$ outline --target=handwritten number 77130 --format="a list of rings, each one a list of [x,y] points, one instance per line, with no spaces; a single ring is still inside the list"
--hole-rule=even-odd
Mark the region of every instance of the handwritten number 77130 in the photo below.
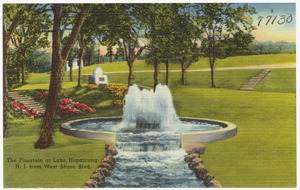
[[[256,26],[260,26],[262,24],[268,25],[272,24],[272,25],[277,23],[277,24],[281,25],[285,23],[289,23],[292,22],[293,18],[291,13],[290,15],[286,16],[288,15],[279,15],[281,16],[276,15],[262,16],[258,16],[258,25]]]

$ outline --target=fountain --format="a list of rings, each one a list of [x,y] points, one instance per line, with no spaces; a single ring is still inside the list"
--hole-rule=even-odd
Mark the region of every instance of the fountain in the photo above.
[[[105,187],[204,187],[202,183],[198,181],[184,163],[184,147],[197,143],[206,143],[224,139],[234,136],[236,133],[236,125],[227,122],[195,118],[178,118],[174,108],[171,94],[169,88],[160,84],[156,87],[156,91],[143,89],[141,91],[137,85],[133,85],[129,88],[124,100],[123,113],[123,117],[101,118],[91,118],[72,121],[62,124],[61,131],[66,134],[86,138],[109,141],[115,143],[119,150],[119,154],[116,156],[117,164],[110,177],[105,180]],[[129,171],[135,171],[130,173]]]
[[[138,86],[134,84],[129,89],[127,94],[124,99],[125,103],[123,110],[123,123],[126,127],[130,126],[134,126],[137,128],[159,128],[167,126],[171,124],[176,125],[179,121],[174,108],[171,94],[167,86],[161,85],[162,84],[157,85],[155,94],[153,90],[145,90],[147,89],[140,90]]]

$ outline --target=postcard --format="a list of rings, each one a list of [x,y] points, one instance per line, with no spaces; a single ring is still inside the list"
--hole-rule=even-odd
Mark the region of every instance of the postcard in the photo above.
[[[2,2],[3,45],[2,66],[3,105],[2,138],[3,188],[204,188],[208,187],[227,188],[297,188],[296,77],[296,2],[200,2],[136,2],[116,3],[108,2],[26,3]]]

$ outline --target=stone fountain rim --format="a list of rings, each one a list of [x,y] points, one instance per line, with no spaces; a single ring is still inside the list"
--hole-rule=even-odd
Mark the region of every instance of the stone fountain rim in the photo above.
[[[220,129],[195,132],[184,132],[180,134],[181,144],[182,147],[189,146],[187,145],[198,143],[206,143],[221,140],[235,136],[237,132],[237,129],[235,124],[225,121],[210,119],[205,118],[183,117],[178,117],[182,121],[203,121],[208,123],[221,125],[223,127]],[[118,132],[104,131],[100,131],[80,129],[76,129],[71,126],[72,124],[77,123],[93,120],[110,120],[121,121],[123,117],[117,116],[111,117],[96,117],[80,119],[73,120],[66,122],[61,125],[60,131],[68,135],[84,138],[99,140],[109,141],[115,143],[115,137]]]

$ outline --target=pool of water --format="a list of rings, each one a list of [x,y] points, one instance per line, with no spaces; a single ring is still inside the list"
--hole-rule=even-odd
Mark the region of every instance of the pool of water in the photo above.
[[[71,128],[95,131],[110,131],[117,132],[116,137],[116,144],[119,153],[115,156],[116,160],[116,164],[110,176],[105,179],[104,187],[118,188],[123,187],[144,187],[189,188],[195,188],[204,187],[203,183],[195,177],[194,173],[190,170],[184,160],[185,151],[180,146],[180,134],[184,132],[216,130],[222,128],[222,126],[213,123],[209,123],[202,121],[183,121],[175,123],[170,123],[155,129],[140,128],[136,128],[135,124],[125,125],[119,120],[90,120],[73,124]]]
[[[129,124],[129,125],[120,120],[110,120],[98,119],[100,120],[94,119],[90,119],[92,120],[86,120],[79,122],[75,122],[71,124],[71,127],[75,129],[81,129],[93,131],[99,131],[124,132],[128,131],[140,133],[139,132],[155,131],[159,132],[163,132],[165,131],[180,134],[178,133],[187,132],[191,132],[212,130],[216,130],[221,128],[223,127],[219,124],[215,123],[210,123],[203,121],[199,120],[183,121],[172,123],[165,124],[156,129],[139,128],[136,127],[135,123]]]

